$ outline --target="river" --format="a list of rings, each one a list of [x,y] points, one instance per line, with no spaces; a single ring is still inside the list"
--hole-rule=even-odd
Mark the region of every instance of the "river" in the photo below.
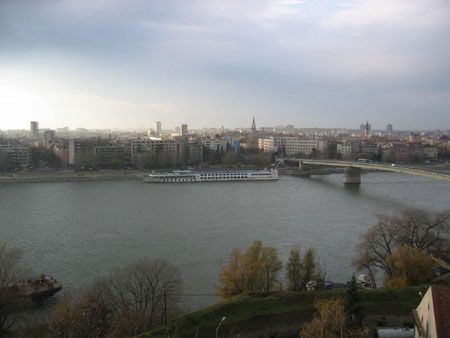
[[[126,181],[73,182],[53,183],[14,183],[0,185],[0,241],[22,249],[24,254],[23,263],[37,274],[44,272],[53,276],[63,284],[65,290],[80,290],[89,285],[98,277],[143,257],[165,258],[181,270],[183,278],[183,294],[214,294],[218,283],[217,278],[220,270],[226,263],[233,247],[244,249],[257,239],[263,240],[263,244],[276,247],[281,258],[286,262],[291,248],[297,244],[304,249],[315,246],[318,257],[325,262],[328,280],[346,282],[354,271],[351,262],[359,236],[376,222],[376,215],[380,213],[401,213],[405,208],[414,207],[438,212],[450,207],[450,183],[418,176],[393,173],[369,173],[362,176],[361,187],[344,187],[342,174],[306,178],[286,176],[275,182],[245,182],[170,184],[150,184],[132,180]],[[214,303],[217,299],[213,296],[192,296],[183,298],[184,304],[193,308]]]

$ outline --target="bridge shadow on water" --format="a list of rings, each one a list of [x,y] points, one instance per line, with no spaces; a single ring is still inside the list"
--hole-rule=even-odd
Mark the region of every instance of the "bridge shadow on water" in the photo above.
[[[343,184],[343,177],[336,181],[327,179],[326,176],[319,175],[317,176],[292,176],[312,183],[316,185],[319,185],[327,189],[331,189],[339,193],[343,193],[353,199],[386,207],[390,209],[399,210],[403,210],[411,207],[411,205],[396,198],[388,195],[375,193],[367,190],[367,186],[365,186],[363,181],[362,184]]]

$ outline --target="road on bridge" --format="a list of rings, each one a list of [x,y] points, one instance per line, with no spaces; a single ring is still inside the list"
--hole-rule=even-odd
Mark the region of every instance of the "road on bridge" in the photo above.
[[[397,172],[422,176],[449,181],[450,181],[450,175],[437,172],[429,169],[431,167],[425,167],[429,170],[425,170],[424,167],[416,167],[393,164],[370,163],[365,163],[353,161],[320,160],[306,159],[302,159],[290,158],[285,160],[293,161],[297,161],[302,164],[310,165],[323,166],[346,167],[351,167],[365,169],[374,169],[382,171],[386,171]]]

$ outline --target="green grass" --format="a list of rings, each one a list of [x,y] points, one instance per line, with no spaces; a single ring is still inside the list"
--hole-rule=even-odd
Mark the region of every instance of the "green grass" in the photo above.
[[[141,337],[167,337],[167,332],[172,337],[194,337],[198,329],[198,337],[214,337],[216,328],[222,317],[227,317],[220,329],[221,333],[228,337],[228,333],[232,331],[237,333],[283,324],[293,324],[300,326],[303,322],[311,320],[315,311],[314,304],[315,299],[327,299],[345,296],[345,289],[314,292],[253,293],[248,293],[233,297],[225,301],[189,314],[169,323],[166,328],[159,327],[140,336]],[[410,314],[412,309],[416,307],[420,301],[419,291],[425,292],[426,287],[410,287],[412,288],[392,289],[360,290],[365,315],[387,315],[391,314],[395,315]]]

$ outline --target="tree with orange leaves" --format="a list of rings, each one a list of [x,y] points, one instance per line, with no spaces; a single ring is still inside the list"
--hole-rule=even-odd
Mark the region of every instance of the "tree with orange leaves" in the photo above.
[[[248,291],[263,291],[270,292],[278,283],[278,275],[282,268],[282,262],[278,259],[277,250],[272,247],[263,247],[261,240],[255,240],[251,246],[243,254],[237,249],[233,249],[230,259],[230,264],[222,270],[219,276],[219,293],[222,298],[227,298]]]
[[[386,287],[405,287],[417,285],[430,282],[433,276],[435,263],[426,251],[415,247],[406,246],[402,246],[386,258],[386,263],[392,272],[392,277],[386,274],[384,282]]]

